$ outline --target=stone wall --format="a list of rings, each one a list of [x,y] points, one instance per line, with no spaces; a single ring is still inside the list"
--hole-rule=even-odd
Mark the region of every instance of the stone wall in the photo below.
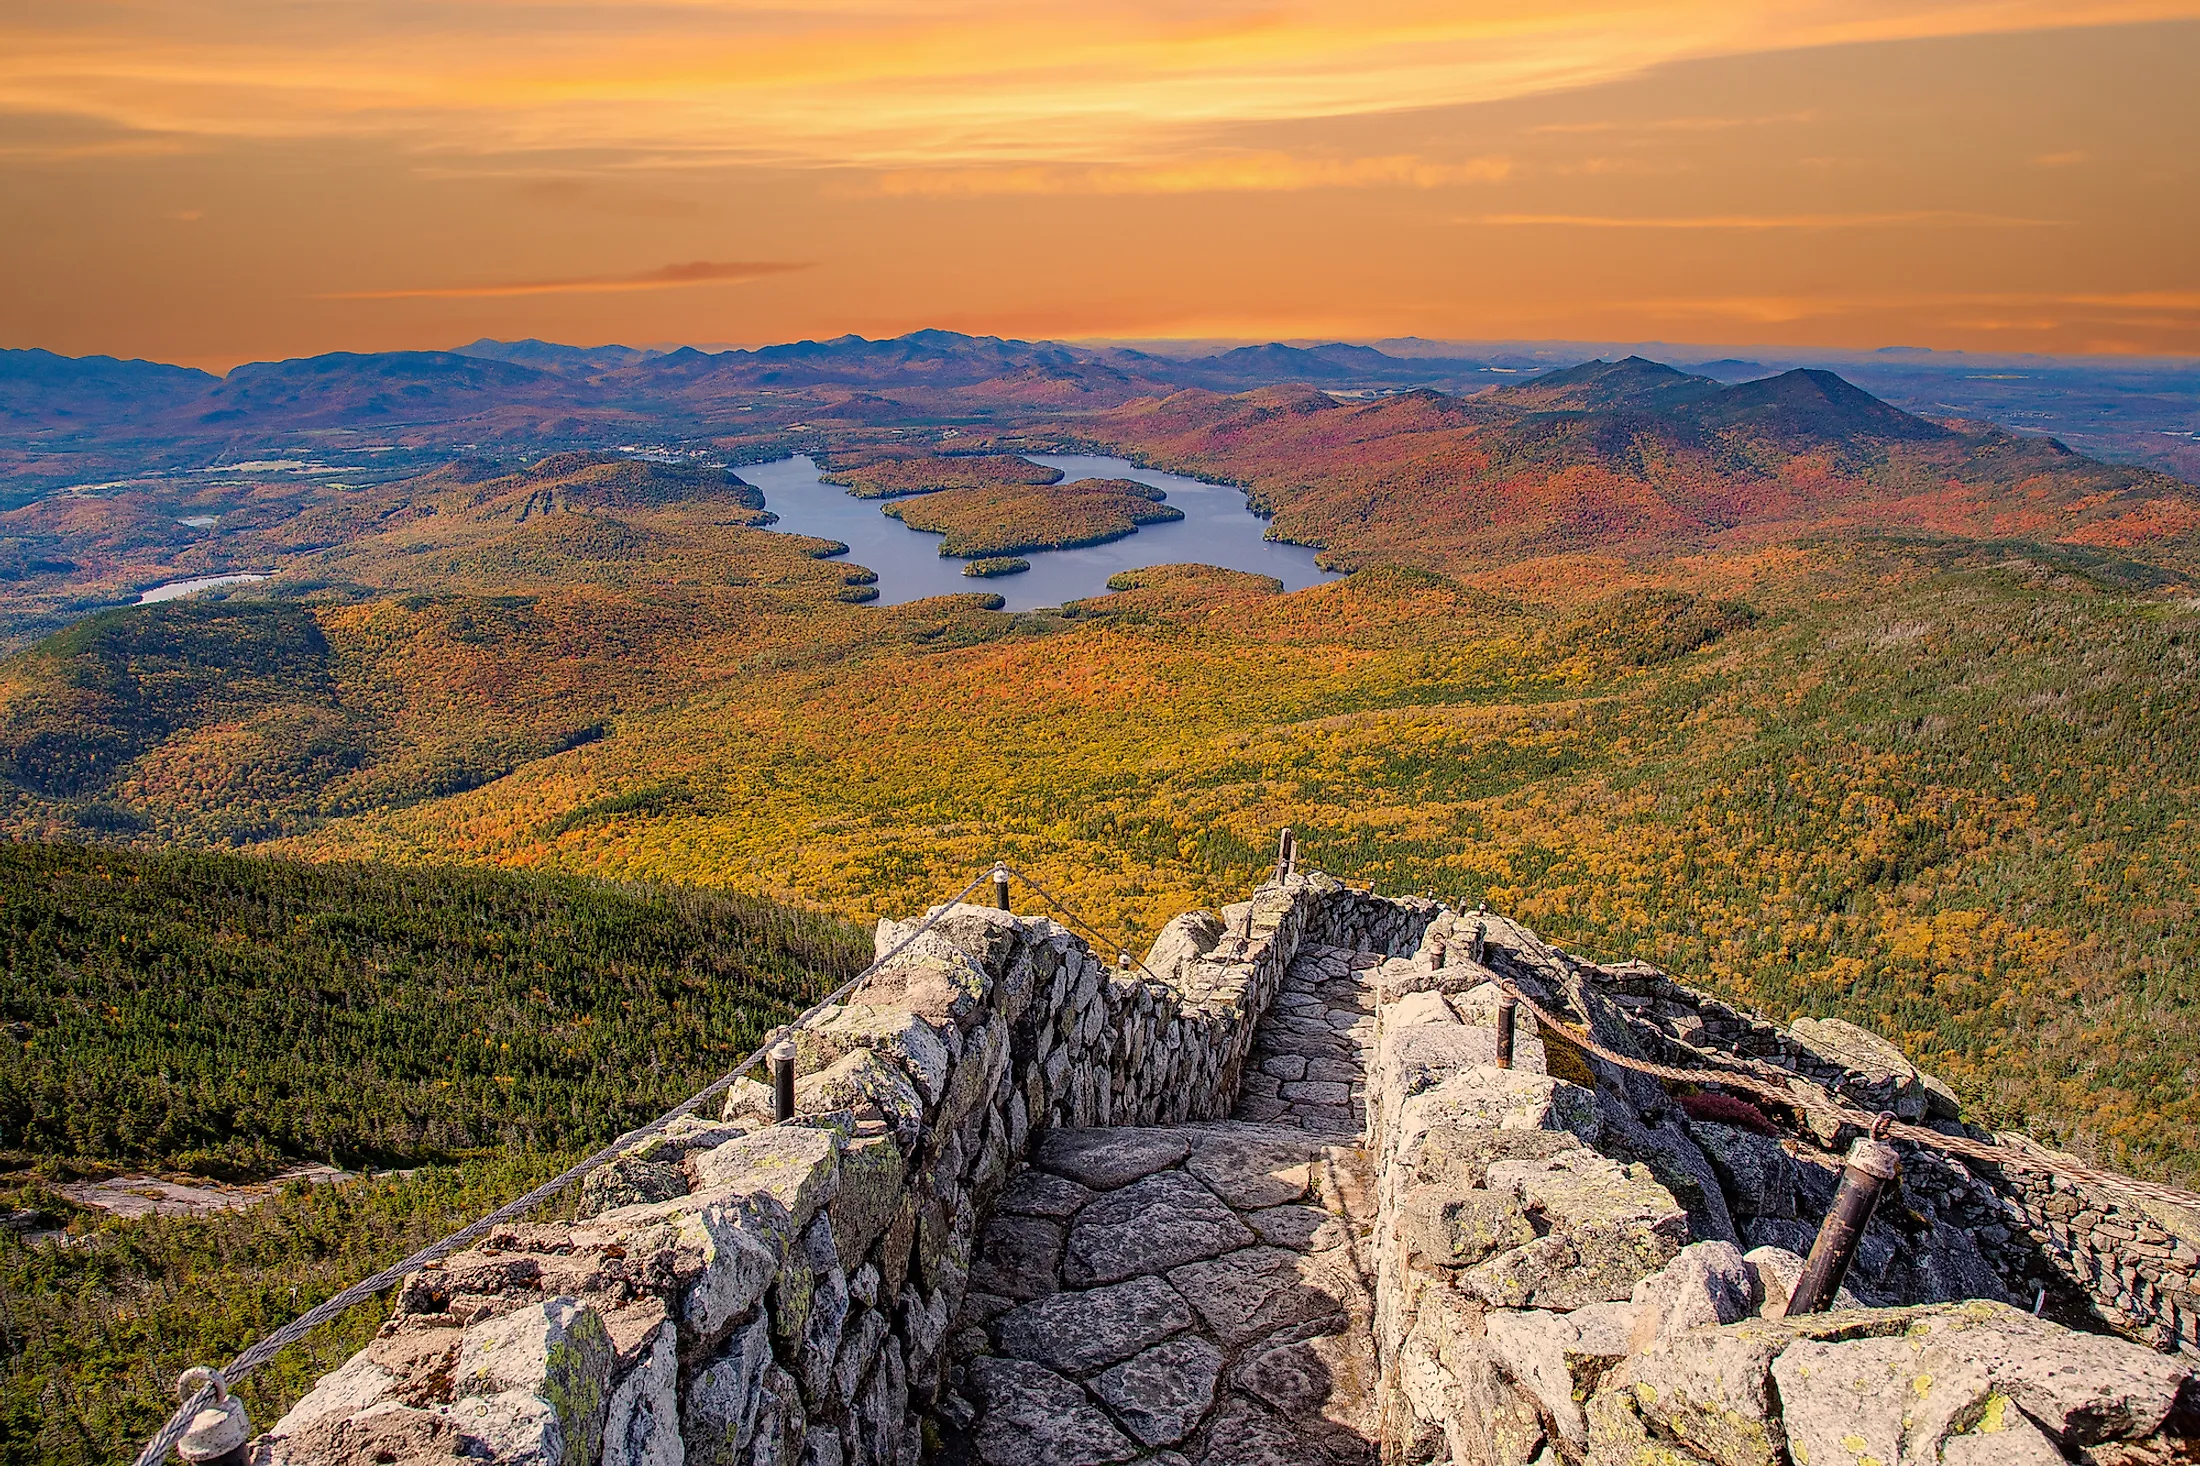
[[[2029,1304],[2044,1294],[2051,1312],[2077,1322],[2084,1317],[2160,1348],[2200,1355],[2200,1217],[2036,1170],[1953,1162],[1929,1152],[1906,1161],[1906,1190],[1936,1208],[1949,1224],[1971,1233],[2017,1300]],[[1941,1081],[1918,1070],[1883,1038],[1839,1020],[1800,1020],[1783,1030],[1646,970],[1620,979],[1617,990],[1636,989],[1650,1004],[1632,1014],[1647,1051],[1660,1046],[1680,1062],[1688,1062],[1691,1048],[1757,1058],[1826,1085],[1862,1107],[1883,1109],[1944,1132],[2057,1158],[2028,1137],[1966,1124],[1955,1096]],[[1690,1015],[1701,1016],[1706,1026],[1694,1044],[1688,1043]]]
[[[1778,1317],[1833,1190],[1847,1133],[1798,1095],[1799,1134],[1728,1095],[1664,1086],[1589,1057],[1523,1016],[1514,1069],[1493,1067],[1497,975],[1582,1018],[1608,1048],[1682,1065],[1720,1054],[1830,1086],[1854,1104],[1968,1134],[1953,1096],[1872,1034],[1833,1021],[1778,1025],[1697,994],[1642,964],[1600,966],[1559,953],[1513,922],[1372,896],[1311,875],[1260,889],[1248,903],[1172,920],[1140,966],[1113,966],[1053,922],[958,906],[855,996],[801,1033],[797,1119],[771,1125],[764,1085],[737,1085],[719,1115],[688,1118],[591,1175],[571,1221],[514,1226],[406,1280],[381,1333],[247,1449],[261,1463],[402,1463],[470,1457],[543,1464],[835,1466],[920,1460],[985,1219],[1043,1135],[1102,1127],[1179,1127],[1193,1152],[1239,1100],[1258,1024],[1301,948],[1375,992],[1365,1091],[1371,1202],[1351,1214],[1373,1300],[1366,1347],[1385,1461],[1753,1466],[1982,1466],[1987,1450],[2113,1466],[2199,1457],[2193,1364],[2195,1230],[2189,1220],[2021,1173],[1974,1172],[1914,1146],[1862,1243],[1838,1313],[1791,1321]],[[913,930],[889,921],[877,935],[883,953]]]
[[[589,1177],[575,1222],[513,1226],[407,1280],[379,1337],[310,1392],[247,1452],[260,1463],[393,1463],[459,1457],[604,1465],[916,1463],[940,1378],[945,1332],[963,1297],[979,1222],[1038,1134],[1053,1126],[1169,1125],[1228,1115],[1255,1026],[1301,941],[1386,952],[1412,950],[1436,910],[1432,903],[1384,901],[1312,875],[1263,888],[1248,903],[1171,922],[1140,969],[1111,967],[1053,922],[959,906],[855,996],[801,1033],[797,1121],[770,1125],[766,1087],[745,1081],[717,1117],[689,1117]],[[881,953],[910,930],[882,922]]]
[[[1976,1466],[2013,1452],[2027,1462],[2152,1460],[2191,1452],[2196,1426],[2194,1364],[2114,1338],[2074,1332],[2008,1305],[2006,1283],[1953,1216],[1992,1184],[1905,1148],[1902,1188],[1884,1200],[1835,1312],[1790,1321],[1780,1317],[1832,1188],[1836,1159],[1810,1139],[1777,1139],[1765,1117],[1722,1097],[1680,1096],[1537,1032],[1523,1009],[1514,1069],[1495,1068],[1496,974],[1505,973],[1547,1006],[1570,1007],[1615,1052],[1642,1051],[1638,1026],[1655,1020],[1682,1046],[1750,1038],[1766,1057],[1894,1109],[1951,1105],[1924,1076],[1888,1072],[1862,1030],[1800,1024],[1790,1031],[1687,997],[1646,967],[1601,968],[1558,954],[1522,928],[1496,918],[1442,916],[1419,951],[1377,969],[1378,1025],[1368,1096],[1377,1195],[1375,1323],[1386,1461],[1518,1466],[1542,1460],[1614,1466],[1859,1466],[1864,1461]]]
[[[1871,1302],[1895,1302],[1920,1295],[1919,1285],[1885,1273],[1918,1256],[1934,1257],[1933,1237],[1968,1237],[2012,1301],[2082,1327],[2107,1327],[2143,1343],[2200,1357],[2200,1217],[2039,1171],[1958,1162],[1938,1152],[1905,1146],[1899,1207],[1888,1216],[1924,1217],[1930,1224],[1904,1229],[1886,1220],[1871,1239],[1858,1291]],[[1966,1124],[1954,1092],[1875,1034],[1844,1021],[1801,1018],[1784,1027],[1681,984],[1647,965],[1596,966],[1553,951],[1520,927],[1492,919],[1491,962],[1509,974],[1565,992],[1598,1019],[1607,1045],[1670,1065],[1702,1065],[1707,1055],[1758,1062],[1772,1079],[1790,1074],[1828,1088],[1864,1112],[1891,1111],[1901,1119],[1948,1133],[2054,1157],[2028,1138]],[[1856,1132],[1804,1111],[1818,1150],[1803,1153],[1806,1207],[1794,1218],[1768,1218],[1751,1233],[1754,1239],[1807,1251],[1805,1225],[1821,1215],[1838,1154]]]

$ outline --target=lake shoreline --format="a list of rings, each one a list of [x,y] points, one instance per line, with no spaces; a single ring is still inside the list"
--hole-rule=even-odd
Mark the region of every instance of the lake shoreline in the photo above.
[[[846,558],[876,573],[879,607],[937,596],[971,594],[971,579],[962,572],[964,559],[1029,557],[1029,569],[995,580],[1008,611],[1030,610],[1107,597],[1112,575],[1168,564],[1199,564],[1269,576],[1289,591],[1329,582],[1339,575],[1318,565],[1314,549],[1267,538],[1268,519],[1256,511],[1245,489],[1141,467],[1130,460],[1103,455],[1024,455],[1034,465],[1062,473],[1052,488],[1065,488],[1088,479],[1128,480],[1159,492],[1161,503],[1182,516],[1132,525],[1130,531],[1059,548],[1040,544],[1006,551],[988,544],[984,556],[944,554],[935,535],[887,515],[879,499],[859,499],[824,479],[813,460],[802,455],[739,468],[741,476],[765,494],[767,510],[779,516],[771,530],[849,545]],[[886,501],[906,505],[932,496],[915,494]]]

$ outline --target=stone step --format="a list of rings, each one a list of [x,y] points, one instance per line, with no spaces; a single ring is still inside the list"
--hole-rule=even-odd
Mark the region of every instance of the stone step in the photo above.
[[[1374,1034],[1375,993],[1366,980],[1373,974],[1363,954],[1309,943],[1296,954],[1268,1011],[1256,1027],[1253,1050],[1233,1116],[1240,1121],[1286,1126],[1354,1142],[1365,1130],[1365,1080]]]

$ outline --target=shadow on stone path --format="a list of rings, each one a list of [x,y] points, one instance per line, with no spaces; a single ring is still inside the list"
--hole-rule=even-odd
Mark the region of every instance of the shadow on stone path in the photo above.
[[[1167,1466],[1290,1466],[1377,1461],[1376,1384],[1368,1244],[1375,1213],[1368,1161],[1360,1146],[1363,1049],[1373,1033],[1373,995],[1362,996],[1358,979],[1380,959],[1318,946],[1300,955],[1258,1031],[1237,1120],[1165,1128],[1053,1130],[1036,1144],[1030,1166],[1013,1177],[982,1232],[954,1342],[961,1383],[939,1414],[949,1436],[941,1459],[995,1466],[1084,1466],[1144,1460]]]

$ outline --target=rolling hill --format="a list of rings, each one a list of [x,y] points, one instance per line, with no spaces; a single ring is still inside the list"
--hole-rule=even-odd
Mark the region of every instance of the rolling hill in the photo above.
[[[2053,441],[1988,429],[1960,430],[1900,411],[1828,372],[1803,369],[1733,385],[1635,359],[1584,365],[1466,399],[1423,391],[1357,404],[1301,387],[1226,396],[1193,390],[1058,424],[1062,432],[1167,469],[1245,484],[1285,539],[1324,546],[1329,561],[1344,567],[1387,559],[1447,571],[1496,569],[1520,560],[1558,555],[1662,557],[1839,533],[1909,532],[2088,545],[2119,553],[2144,547],[2190,565],[2200,524],[2200,490],[2161,473],[2086,460]]]
[[[1515,912],[1573,949],[1664,964],[1767,1012],[1847,1016],[1893,1037],[1977,1113],[2148,1175],[2199,1175],[2200,958],[2190,896],[2200,861],[2200,650],[2192,487],[1995,429],[1910,415],[1825,372],[1691,374],[1640,359],[1589,363],[1485,392],[1347,396],[1352,353],[1259,348],[1216,366],[943,336],[650,357],[528,348],[298,363],[178,384],[109,440],[61,426],[18,437],[15,463],[119,464],[108,482],[0,511],[0,870],[15,963],[0,1111],[18,1161],[85,1169],[176,1163],[256,1174],[311,1150],[384,1163],[501,1152],[452,1171],[285,1193],[264,1214],[134,1226],[113,1248],[14,1249],[2,1257],[35,1337],[0,1435],[42,1443],[46,1381],[64,1381],[114,1439],[159,1411],[148,1328],[214,1356],[336,1285],[362,1237],[391,1252],[530,1183],[617,1118],[604,1074],[632,1105],[672,1091],[857,950],[831,922],[775,927],[758,896],[860,918],[919,909],[1005,856],[1131,949],[1168,913],[1241,895],[1289,823],[1314,862],[1355,879]],[[1014,615],[977,593],[877,609],[830,544],[777,533],[738,465],[800,449],[941,528],[986,535],[1064,519],[1051,478],[1018,454],[1095,447],[1245,485],[1278,529],[1359,572],[1291,595],[1267,578],[1186,565],[1129,572],[1118,595]],[[201,600],[118,606],[158,580],[243,569],[271,578]],[[0,1196],[57,1209],[32,1173]]]
[[[160,420],[203,399],[222,379],[203,371],[140,360],[120,360],[102,355],[72,358],[35,348],[22,350],[0,350],[0,427],[11,433],[30,433],[57,429],[76,432],[101,430],[121,423]]]
[[[1473,380],[1480,363],[1391,357],[1370,348],[1334,344],[1310,349],[1274,344],[1191,358],[925,330],[882,341],[856,336],[714,352],[685,348],[664,352],[481,340],[448,352],[343,353],[241,366],[224,378],[151,363],[58,357],[46,352],[0,352],[0,421],[47,451],[159,443],[209,456],[228,446],[330,428],[367,432],[404,427],[445,442],[606,443],[646,428],[689,435],[717,428],[783,425],[812,418],[853,423],[943,413],[981,419],[1022,408],[1109,406],[1191,385],[1234,390],[1287,380],[1366,389]],[[737,424],[734,412],[761,415]]]
[[[359,390],[405,405],[410,381],[547,393],[636,373],[879,372],[879,388],[830,388],[878,421],[816,418],[743,423],[696,446],[721,461],[811,450],[875,491],[991,535],[1046,489],[1015,454],[1083,445],[1246,485],[1277,528],[1362,573],[1300,593],[1195,567],[1138,572],[1123,597],[1010,616],[976,593],[878,610],[853,603],[869,573],[770,525],[740,474],[683,453],[450,455],[409,475],[159,479],[37,501],[0,517],[24,567],[0,592],[22,650],[0,667],[0,826],[19,836],[270,849],[312,857],[490,864],[729,885],[863,915],[910,906],[1003,849],[1125,927],[1240,886],[1285,821],[1354,874],[1524,903],[1554,934],[1686,965],[1762,995],[1827,991],[2018,1112],[2044,1095],[2117,1154],[2187,1165],[2131,1037],[2200,985],[2194,953],[2126,948],[2118,932],[2173,930],[2195,741],[2187,718],[2195,489],[2036,439],[1912,416],[1816,370],[1729,383],[1640,360],[1590,363],[1467,398],[1426,389],[1361,400],[1306,386],[1164,390],[1072,412],[1005,395],[990,426],[913,417],[907,394],[984,396],[988,372],[1070,370],[1016,345],[951,339],[533,367],[460,356],[396,363]],[[234,566],[273,577],[225,599],[71,614],[71,595]],[[2117,1057],[2085,1101],[2053,1063],[2051,1036],[2091,1022]],[[2000,1049],[1985,972],[2031,983],[2020,1052]],[[2134,996],[2084,1011],[2057,998],[2100,973],[2143,973]],[[914,351],[959,386],[908,387],[893,358]],[[1910,981],[1956,994],[1934,1012],[1889,1009]],[[242,395],[270,403],[316,378],[292,371]]]
[[[883,341],[854,336],[712,352],[479,340],[447,352],[346,353],[241,366],[224,378],[152,363],[0,350],[0,476],[0,507],[22,504],[57,488],[199,474],[288,455],[355,482],[378,482],[418,471],[433,457],[483,447],[520,456],[648,442],[713,445],[737,462],[785,451],[790,436],[815,451],[837,434],[939,423],[994,430],[1049,415],[1086,418],[1189,389],[1229,395],[1297,386],[1357,400],[1428,389],[1527,410],[1648,411],[1677,421],[1708,383],[1779,379],[1750,361],[1713,362],[1700,377],[1639,361],[1592,363],[1525,380],[1511,367],[1405,340],[1389,351],[1341,343],[1301,346],[1272,343],[1194,355],[923,330]],[[2125,458],[2183,470],[2190,436],[2137,429],[2184,423],[2182,377],[2093,371],[2112,390],[2090,394],[2082,424],[2113,423],[2116,431],[2087,437]],[[2072,396],[2071,371],[1987,375],[2042,378],[2036,391],[1979,395],[1954,367],[1911,365],[1893,379],[1940,418],[1988,411],[2019,427],[2059,415]],[[1807,391],[1748,409],[1747,397],[1720,399],[1721,411],[1755,411],[1759,434],[1833,432],[1861,405],[1820,371],[1816,403]]]

